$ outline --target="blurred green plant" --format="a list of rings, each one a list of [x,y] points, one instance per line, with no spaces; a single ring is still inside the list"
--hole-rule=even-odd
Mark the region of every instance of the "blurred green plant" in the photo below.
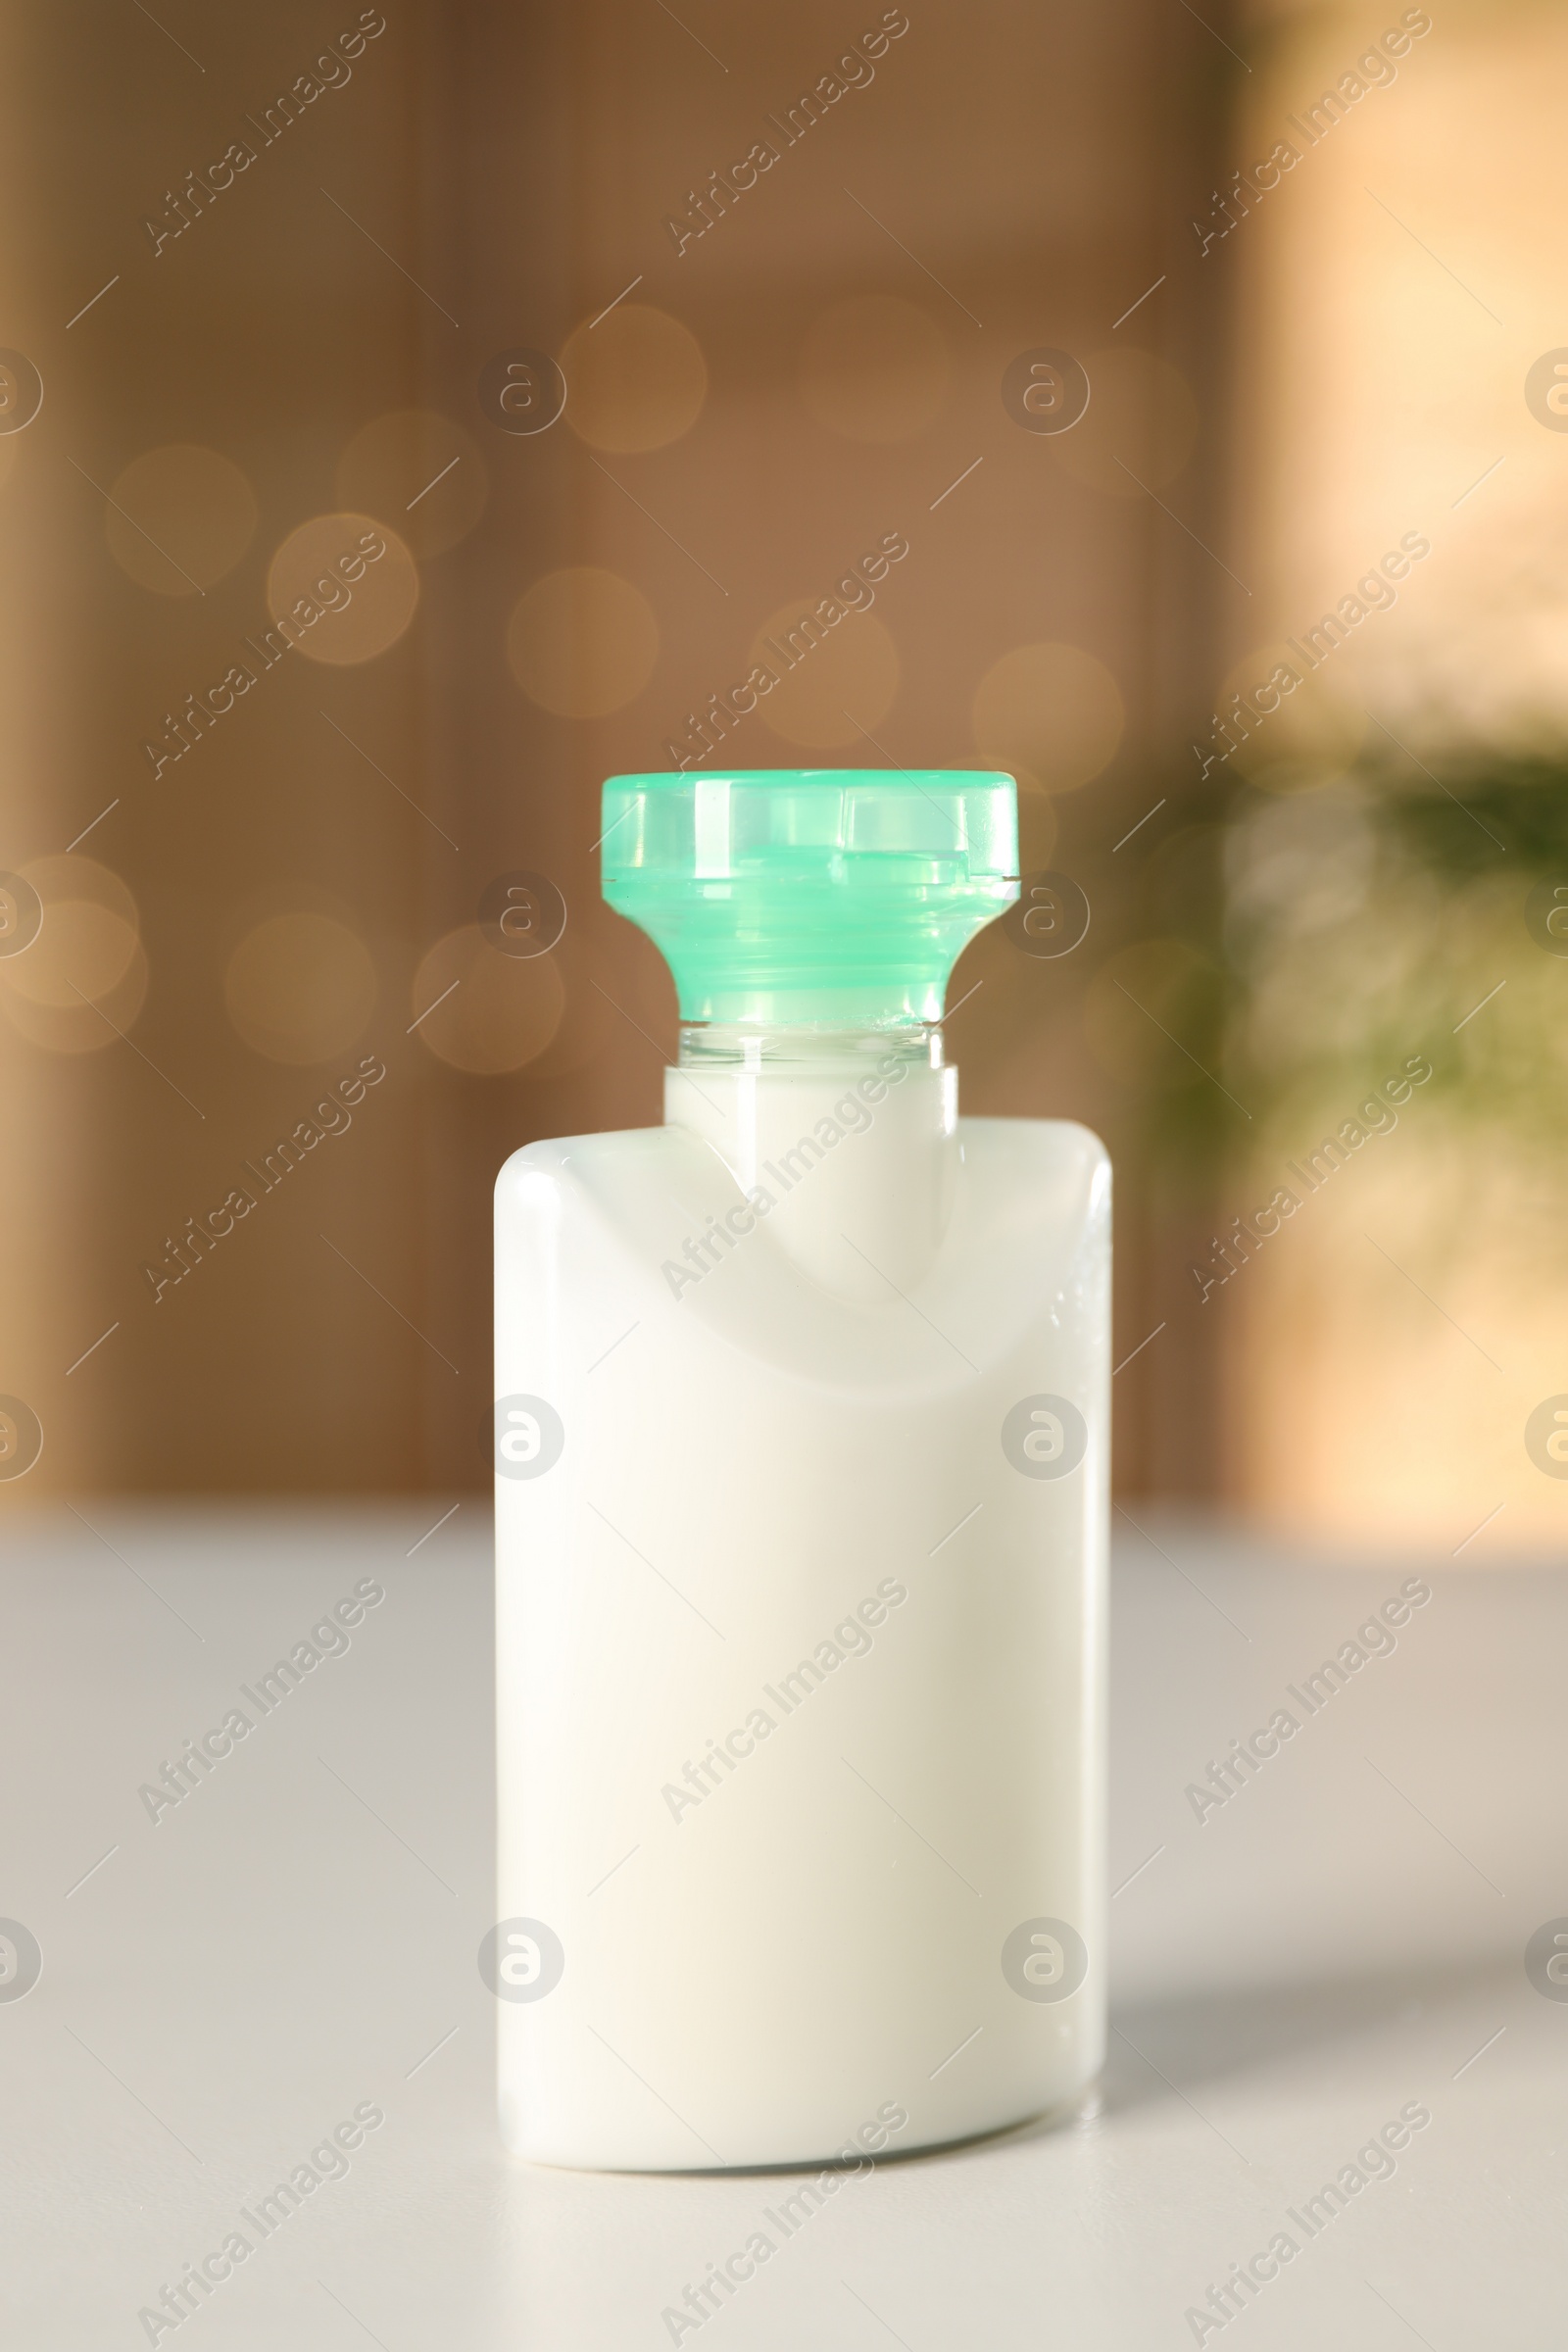
[[[1166,976],[1153,1011],[1179,1051],[1152,1060],[1143,1094],[1152,1145],[1198,1182],[1237,1152],[1284,1138],[1292,1148],[1418,1053],[1434,1062],[1429,1102],[1444,1104],[1453,1125],[1518,1151],[1557,1151],[1568,1138],[1568,750],[1516,759],[1483,752],[1455,753],[1416,775],[1371,763],[1327,783],[1282,795],[1244,784],[1183,797],[1184,825],[1152,850],[1142,868],[1140,939],[1118,956],[1135,974]]]

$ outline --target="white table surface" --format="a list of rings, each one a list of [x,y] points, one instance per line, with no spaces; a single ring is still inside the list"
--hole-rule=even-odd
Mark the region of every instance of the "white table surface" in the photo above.
[[[137,2315],[363,2101],[386,2121],[164,2344],[307,2352],[639,2352],[673,2340],[662,2314],[709,2265],[743,2244],[782,2185],[765,2176],[627,2178],[533,2170],[506,2156],[492,2127],[492,2005],[474,1959],[493,1913],[488,1517],[471,1500],[411,1552],[443,1508],[168,1511],[108,1505],[6,1517],[0,1696],[6,1801],[0,1909],[38,1937],[44,1973],[24,1999],[0,2002],[0,2303],[21,2352],[108,2352],[149,2340]],[[1208,2342],[1304,2352],[1534,2352],[1568,2341],[1568,2005],[1536,1992],[1522,1964],[1531,1932],[1568,1909],[1568,1577],[1549,1569],[1293,1562],[1250,1536],[1138,1515],[1147,1537],[1119,1519],[1114,1606],[1112,2052],[1096,2115],[856,2177],[699,2330],[704,2352],[875,2352],[875,2346],[1141,2352],[1197,2341],[1186,2311],[1284,2228],[1303,2250]],[[1200,1825],[1183,1789],[1417,1568],[1435,1599],[1232,1803]],[[387,1601],[176,1810],[152,1824],[136,1790],[364,1575],[384,1583]],[[1286,2219],[1411,2101],[1431,2124],[1310,2242]]]

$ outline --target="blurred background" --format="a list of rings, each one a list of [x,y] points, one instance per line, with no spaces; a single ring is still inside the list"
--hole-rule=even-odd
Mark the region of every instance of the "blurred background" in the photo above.
[[[988,933],[955,974],[950,1043],[968,1111],[1080,1117],[1106,1137],[1118,1170],[1116,1454],[1123,1493],[1243,1510],[1327,1544],[1424,1544],[1475,1563],[1560,1540],[1568,1494],[1562,1190],[1568,989],[1568,222],[1554,198],[1568,25],[1544,0],[1193,9],[1183,1],[755,11],[712,0],[590,0],[569,11],[414,0],[223,15],[198,0],[3,14],[7,304],[0,327],[4,817],[0,829],[0,1468],[8,1506],[55,1494],[461,1491],[487,1483],[490,1187],[502,1158],[530,1138],[656,1121],[676,1006],[657,953],[597,901],[598,786],[609,772],[678,764],[1006,765],[1018,775],[1034,924]],[[729,709],[756,652],[894,541],[907,551],[759,710]]]

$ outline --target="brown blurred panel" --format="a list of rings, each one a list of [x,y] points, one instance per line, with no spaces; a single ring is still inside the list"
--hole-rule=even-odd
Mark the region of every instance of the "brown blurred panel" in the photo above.
[[[19,1032],[15,991],[6,992],[5,1050],[21,1084],[46,1106],[30,1153],[48,1188],[10,1228],[7,1257],[33,1295],[23,1366],[48,1434],[38,1478],[65,1487],[325,1487],[421,1477],[413,1339],[328,1253],[322,1230],[417,1320],[417,1080],[402,1005],[417,905],[418,820],[324,721],[323,710],[410,788],[420,697],[416,636],[363,666],[329,666],[293,650],[268,673],[244,643],[270,625],[265,585],[272,553],[298,525],[334,508],[338,451],[368,417],[417,396],[417,294],[322,189],[393,252],[416,238],[417,52],[405,23],[317,75],[325,30],[352,29],[358,16],[284,5],[256,20],[175,12],[168,34],[135,10],[81,24],[33,18],[10,83],[21,121],[4,162],[15,205],[34,218],[27,309],[8,333],[44,374],[46,403],[18,443],[10,485],[13,564],[26,574],[30,652],[10,704],[46,759],[5,862],[54,855],[97,817],[81,848],[129,889],[148,973],[141,1008],[82,1002],[68,956],[58,989],[66,1007]],[[390,1074],[346,1133],[325,1141],[185,1280],[155,1300],[138,1268],[245,1180],[240,1167],[305,1119],[327,1085],[368,1053],[384,1054]],[[309,1019],[265,1051],[236,1032],[224,995],[229,960],[258,923],[308,910],[335,927]],[[241,662],[258,680],[182,757],[155,770],[143,743],[172,752],[164,721]],[[214,183],[234,141],[254,159],[204,203],[184,174]],[[74,1357],[116,1321],[121,1328],[67,1378]],[[291,991],[286,954],[263,988]],[[320,94],[276,106],[308,74]]]
[[[740,11],[623,0],[565,13],[474,6],[400,11],[270,138],[267,109],[323,55],[322,19],[285,6],[256,24],[96,20],[91,70],[61,23],[29,27],[5,171],[12,215],[43,221],[5,335],[45,376],[45,408],[10,445],[7,720],[18,784],[2,865],[55,857],[100,814],[55,893],[56,1005],[25,1001],[0,972],[0,1041],[16,1116],[5,1150],[8,1348],[0,1384],[36,1405],[48,1443],[28,1489],[474,1486],[489,1405],[489,1189],[504,1154],[532,1136],[652,1121],[676,1030],[671,987],[651,946],[597,904],[598,786],[615,769],[667,766],[697,714],[746,677],[760,634],[825,596],[882,543],[907,546],[777,700],[715,736],[708,763],[1020,764],[1027,866],[1065,866],[1095,906],[1089,941],[1059,964],[983,940],[956,975],[953,1042],[968,1108],[1086,1117],[1118,1153],[1120,1352],[1160,1321],[1183,1256],[1138,1149],[1138,1086],[1102,1058],[1083,1015],[1085,984],[1137,920],[1139,860],[1173,817],[1114,847],[1171,785],[1227,585],[1207,551],[1223,442],[1218,314],[1186,250],[1188,191],[1209,178],[1227,60],[1191,14],[1164,5],[916,12]],[[1189,1321],[1117,1382],[1129,1483],[1202,1487],[1210,1372]],[[269,575],[335,556],[362,524],[292,536],[337,513],[367,517],[387,550],[270,669],[243,649],[270,625]],[[565,903],[566,931],[547,957],[501,956],[479,926],[488,888],[518,870],[545,877]],[[1070,434],[1033,432],[1004,383],[1042,347],[1087,366],[1095,397]],[[520,351],[564,368],[566,413],[536,433],[508,430],[498,372]],[[256,1205],[156,1300],[143,1272],[239,1185]],[[156,252],[143,223],[236,138],[255,158]],[[240,662],[257,682],[154,776],[167,718]],[[325,1132],[269,1191],[241,1171],[310,1120]],[[368,1056],[387,1073],[340,1114],[318,1106]],[[762,141],[774,159],[743,189],[734,171]]]
[[[572,388],[563,421],[538,437],[487,437],[497,483],[490,535],[466,573],[468,661],[447,677],[499,863],[550,869],[571,905],[575,951],[558,1077],[526,1072],[438,1125],[436,1148],[462,1208],[430,1229],[446,1288],[474,1301],[485,1285],[485,1189],[494,1159],[529,1136],[659,1117],[659,1064],[674,1048],[673,992],[652,947],[597,906],[597,789],[602,776],[701,749],[687,722],[747,676],[759,633],[785,608],[828,596],[856,559],[896,533],[909,548],[819,660],[834,666],[789,735],[756,710],[713,738],[708,764],[1035,762],[1025,781],[1025,864],[1080,871],[1097,906],[1090,943],[1060,964],[1020,956],[998,937],[978,944],[956,975],[953,1046],[970,1109],[1079,1115],[1108,1134],[1119,1170],[1118,1327],[1129,1350],[1165,1315],[1186,1264],[1139,1159],[1137,1101],[1094,1056],[1080,1026],[1084,979],[1136,916],[1136,859],[1156,826],[1116,861],[1112,845],[1165,792],[1210,662],[1215,592],[1235,593],[1172,510],[1203,522],[1222,473],[1219,317],[1187,249],[1189,201],[1209,173],[1228,59],[1200,25],[1170,8],[916,10],[877,56],[837,64],[883,17],[821,5],[760,17],[617,5],[576,11],[570,43],[503,12],[466,13],[471,67],[451,77],[466,115],[450,235],[495,347],[537,344],[564,358]],[[600,567],[634,588],[658,627],[658,659],[647,685],[603,716],[571,720],[517,690],[501,643],[510,611],[564,565]],[[1200,1492],[1212,1466],[1202,1332],[1187,1317],[1176,1349],[1147,1351],[1124,1376],[1122,1461],[1131,1483]],[[1008,366],[1044,345],[1088,361],[1101,403],[1069,436],[1027,432],[1003,403]],[[1069,649],[1023,728],[976,736],[975,696],[999,662],[1040,644]],[[1109,757],[1074,752],[1106,686],[1124,716]],[[808,122],[801,97],[833,74],[849,86]],[[539,123],[519,145],[515,94],[524,90]],[[708,389],[687,422],[693,346]]]

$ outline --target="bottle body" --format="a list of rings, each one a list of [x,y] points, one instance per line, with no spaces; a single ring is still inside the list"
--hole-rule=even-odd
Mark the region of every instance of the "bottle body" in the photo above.
[[[1069,1123],[957,1118],[954,1076],[924,1037],[775,1062],[695,1053],[670,1076],[664,1128],[529,1147],[507,1162],[497,1186],[499,1911],[514,1960],[498,1981],[503,2132],[520,2154],[568,2165],[645,2170],[825,2162],[842,2151],[937,2145],[1064,2104],[1098,2072],[1103,2045],[1103,1683],[1108,1429],[1109,1179],[1102,1148]]]

